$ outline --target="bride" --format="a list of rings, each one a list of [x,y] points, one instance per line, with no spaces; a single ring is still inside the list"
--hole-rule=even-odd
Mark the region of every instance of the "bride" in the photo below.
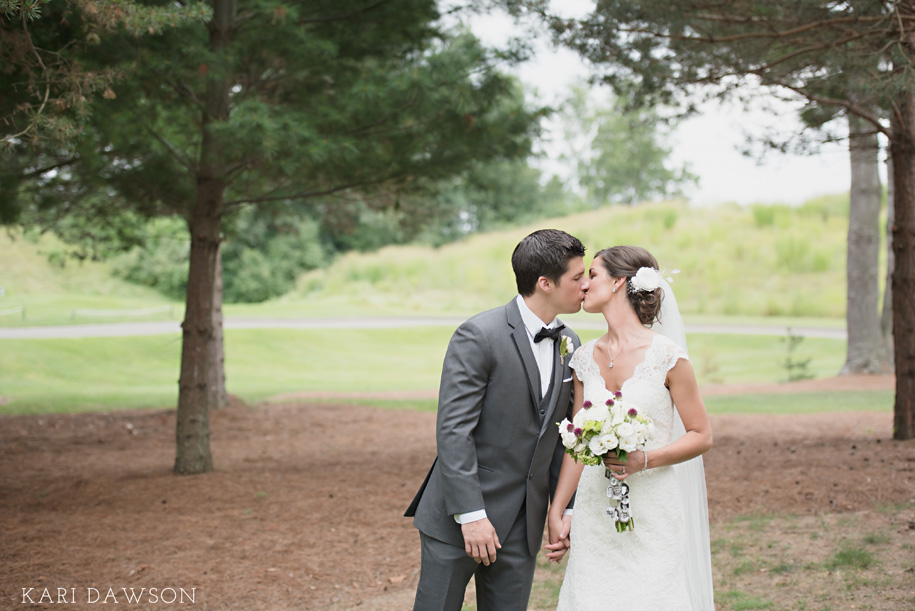
[[[626,405],[634,405],[654,422],[655,432],[644,450],[630,451],[624,464],[611,452],[603,465],[584,467],[565,454],[549,516],[548,560],[559,562],[569,549],[569,561],[560,593],[558,609],[568,611],[602,611],[609,608],[669,611],[706,611],[714,608],[712,589],[705,479],[701,455],[712,446],[712,431],[687,352],[682,320],[669,284],[661,277],[656,259],[641,247],[617,246],[598,252],[590,267],[590,281],[583,304],[584,311],[604,314],[608,327],[607,333],[574,351],[570,364],[574,370],[575,412],[587,401],[602,405],[619,390]],[[618,533],[608,506],[608,486],[615,481],[626,481],[634,530]],[[575,494],[574,513],[564,511]]]

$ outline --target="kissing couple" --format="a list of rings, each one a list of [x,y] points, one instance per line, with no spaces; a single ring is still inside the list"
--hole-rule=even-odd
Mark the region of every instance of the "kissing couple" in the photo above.
[[[528,235],[515,248],[511,260],[519,294],[506,305],[478,314],[461,324],[451,338],[442,368],[436,427],[437,457],[406,513],[420,532],[421,570],[413,611],[460,611],[469,579],[475,577],[477,611],[526,611],[546,524],[546,558],[555,563],[570,555],[557,606],[562,611],[602,611],[613,608],[647,611],[706,611],[713,608],[706,491],[701,455],[712,446],[712,432],[688,354],[682,320],[670,284],[663,278],[657,260],[644,248],[618,245],[598,252],[586,270],[582,241],[562,231],[547,228]],[[621,398],[651,424],[652,435],[627,453],[607,452],[588,467],[566,452],[565,437],[574,445],[583,432],[572,424],[595,406],[611,406]],[[578,335],[556,317],[582,309],[605,317],[607,332],[582,345]],[[619,516],[608,497],[623,487],[625,507],[639,527],[619,532]],[[560,421],[570,427],[561,436]]]

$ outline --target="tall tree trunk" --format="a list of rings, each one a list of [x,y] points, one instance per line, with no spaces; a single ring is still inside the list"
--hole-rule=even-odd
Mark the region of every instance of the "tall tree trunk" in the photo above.
[[[915,93],[902,93],[893,114],[893,140],[891,146],[893,159],[894,179],[895,219],[893,227],[893,249],[895,261],[892,282],[894,352],[895,356],[896,390],[894,409],[894,439],[905,440],[915,438]],[[910,39],[908,49],[910,58],[915,56],[915,40]]]
[[[196,474],[213,471],[213,464],[210,448],[209,407],[212,402],[208,376],[210,361],[214,353],[213,304],[216,261],[219,241],[220,220],[218,202],[219,185],[198,179],[197,202],[188,224],[192,236],[187,290],[185,319],[182,324],[183,336],[176,429],[176,456],[174,470],[176,474]]]
[[[226,386],[224,348],[223,313],[222,309],[223,293],[223,283],[221,259],[221,242],[217,249],[217,253],[214,286],[213,313],[213,329],[214,337],[213,348],[214,352],[209,361],[209,386],[214,390],[211,394],[212,404],[210,409],[221,409],[228,406],[228,397]]]
[[[209,65],[202,121],[202,134],[196,178],[196,199],[188,215],[191,244],[190,265],[188,278],[186,316],[183,325],[183,338],[176,432],[176,457],[174,471],[179,474],[195,474],[213,471],[213,463],[210,449],[209,410],[214,403],[215,387],[210,383],[212,362],[216,354],[214,326],[214,299],[224,191],[226,187],[225,174],[224,148],[212,125],[228,120],[230,83],[226,57],[232,38],[236,9],[235,0],[214,0],[213,17],[208,26],[214,65]]]
[[[879,258],[880,230],[878,221],[882,196],[879,175],[879,146],[876,132],[870,124],[857,116],[848,115],[851,171],[850,206],[847,240],[847,359],[839,375],[888,373],[889,367],[878,314],[879,288]]]
[[[892,155],[887,158],[886,166],[887,170],[887,202],[886,237],[886,253],[887,257],[885,287],[881,319],[881,328],[887,350],[887,359],[889,363],[894,363],[893,338],[892,277],[895,261],[893,250],[892,230],[894,225],[894,213],[895,207],[894,196],[895,190],[893,184],[894,176]]]

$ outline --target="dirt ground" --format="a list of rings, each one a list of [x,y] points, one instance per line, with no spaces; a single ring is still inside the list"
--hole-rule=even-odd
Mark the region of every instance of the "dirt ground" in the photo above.
[[[156,411],[0,417],[0,609],[48,608],[96,608],[93,603],[119,603],[118,608],[170,608],[182,601],[192,608],[260,610],[408,608],[419,567],[418,535],[403,512],[434,457],[434,415],[327,402],[312,396],[253,406],[239,405],[211,414],[212,448],[217,471],[192,478],[173,475],[175,417],[173,411]],[[909,515],[915,501],[915,443],[891,441],[892,415],[884,411],[790,416],[729,415],[712,417],[716,445],[705,457],[712,523],[752,514],[838,515],[902,506]],[[778,387],[789,391],[893,386],[890,377],[810,381]],[[148,588],[137,603],[130,603],[122,588]],[[915,520],[899,528],[915,544]],[[755,386],[742,389],[751,393],[777,390]],[[708,387],[706,393],[741,391]]]

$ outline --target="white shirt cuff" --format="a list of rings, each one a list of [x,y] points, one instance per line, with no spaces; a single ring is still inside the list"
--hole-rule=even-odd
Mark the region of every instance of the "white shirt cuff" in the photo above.
[[[573,515],[574,511],[573,508],[567,508],[563,511],[563,515]]]
[[[455,514],[454,517],[455,521],[459,524],[464,524],[480,520],[486,518],[487,516],[485,509],[478,510],[461,514]]]

